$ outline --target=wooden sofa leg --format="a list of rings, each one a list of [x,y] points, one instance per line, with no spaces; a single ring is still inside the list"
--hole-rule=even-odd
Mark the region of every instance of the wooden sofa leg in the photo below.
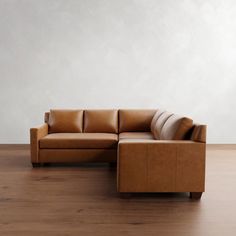
[[[32,163],[32,167],[35,168],[41,167],[41,163]]]
[[[130,193],[119,193],[120,197],[120,198],[124,199],[128,199],[131,198],[132,194]]]
[[[117,163],[115,162],[110,162],[109,164],[110,168],[114,168],[117,167]]]
[[[51,165],[51,163],[43,163],[42,166],[45,167],[50,167]]]
[[[193,199],[197,199],[195,200],[201,199],[202,193],[203,192],[190,192],[190,198]]]

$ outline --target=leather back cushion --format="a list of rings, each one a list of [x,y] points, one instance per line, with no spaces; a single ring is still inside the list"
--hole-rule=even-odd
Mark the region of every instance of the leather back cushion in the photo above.
[[[70,133],[82,132],[83,128],[83,110],[52,110],[54,109],[50,110],[48,125],[49,125],[49,133],[61,133],[65,132]]]
[[[164,110],[157,110],[154,116],[153,115],[153,120],[152,118],[150,129],[151,127],[151,132],[154,133],[154,129],[157,121],[158,119],[162,114],[163,112],[164,114]]]
[[[124,132],[150,132],[150,128],[151,122],[157,110],[131,110],[121,109],[123,110],[119,110],[119,133]]]
[[[160,139],[163,140],[181,140],[186,139],[186,138],[189,133],[189,132],[193,126],[193,120],[189,118],[177,115],[173,114],[175,115],[170,116],[164,124],[161,130]]]
[[[153,134],[154,138],[158,140],[160,139],[161,131],[165,123],[168,119],[169,117],[173,115],[174,114],[166,111],[164,112],[160,115],[156,121],[156,122],[153,129]]]
[[[116,110],[85,110],[84,113],[84,132],[89,133],[118,133],[118,111]]]

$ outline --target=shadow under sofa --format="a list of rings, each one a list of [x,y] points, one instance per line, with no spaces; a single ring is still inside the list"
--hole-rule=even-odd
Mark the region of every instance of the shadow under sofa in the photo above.
[[[200,198],[205,189],[205,158],[206,126],[193,123],[192,119],[185,117],[179,116],[169,112],[157,109],[138,110],[130,109],[121,109],[119,110],[51,110],[45,113],[45,123],[41,126],[30,129],[31,153],[31,160],[33,167],[39,166],[44,163],[93,162],[102,162],[117,163],[117,190],[121,193],[144,192],[190,192],[193,198]]]

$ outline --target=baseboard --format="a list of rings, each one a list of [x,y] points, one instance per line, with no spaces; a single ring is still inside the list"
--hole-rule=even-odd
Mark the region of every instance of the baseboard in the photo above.
[[[236,150],[236,144],[207,144],[207,149],[210,150],[212,149],[217,150],[215,149],[222,150]]]
[[[25,150],[30,148],[30,144],[0,144],[0,149],[9,150],[7,149],[12,150]]]

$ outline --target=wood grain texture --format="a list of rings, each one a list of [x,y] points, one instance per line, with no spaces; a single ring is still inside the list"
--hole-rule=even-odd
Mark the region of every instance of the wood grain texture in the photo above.
[[[207,236],[236,235],[235,221],[236,217],[236,200],[235,196],[236,176],[236,151],[232,147],[223,149],[211,146],[207,151],[206,190],[200,201],[190,200],[188,194],[135,194],[130,198],[122,200],[116,192],[116,170],[108,165],[100,165],[54,166],[32,169],[30,162],[30,153],[28,147],[2,146],[0,150],[0,235],[7,236],[63,236],[86,235],[111,236],[122,235],[135,236],[139,235],[192,236]]]

